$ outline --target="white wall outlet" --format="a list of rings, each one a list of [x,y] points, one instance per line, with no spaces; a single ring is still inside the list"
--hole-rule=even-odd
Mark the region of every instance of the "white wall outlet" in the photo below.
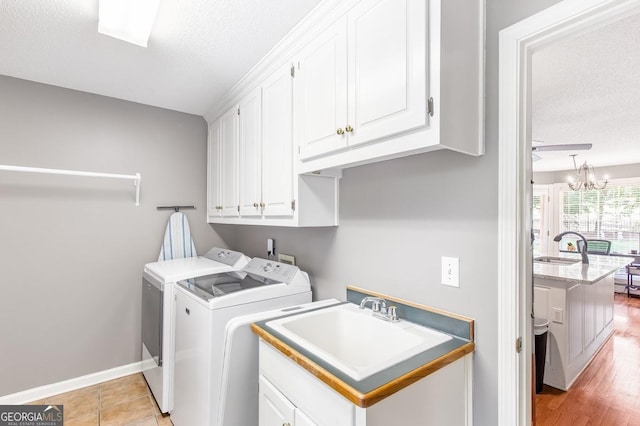
[[[455,287],[459,287],[459,259],[450,257],[442,257],[442,284],[445,285]]]

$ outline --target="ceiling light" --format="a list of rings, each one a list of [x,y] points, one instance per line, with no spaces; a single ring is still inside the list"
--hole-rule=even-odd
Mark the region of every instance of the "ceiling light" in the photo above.
[[[604,181],[601,182],[596,178],[595,169],[592,165],[590,165],[585,161],[578,169],[575,158],[577,154],[573,154],[571,155],[574,165],[575,176],[568,176],[568,185],[572,190],[576,191],[581,189],[586,190],[600,190],[606,187],[608,183],[608,177],[604,175]]]
[[[107,35],[134,44],[144,47],[147,47],[148,40],[152,29],[159,3],[159,0],[99,0],[99,20],[98,31],[102,34]]]

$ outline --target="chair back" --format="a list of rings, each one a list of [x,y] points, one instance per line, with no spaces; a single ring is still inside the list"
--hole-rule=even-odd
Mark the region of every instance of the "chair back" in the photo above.
[[[609,255],[611,247],[611,241],[607,240],[591,239],[587,239],[587,254],[604,255]],[[577,246],[578,252],[582,252],[584,243],[580,238],[577,242]]]

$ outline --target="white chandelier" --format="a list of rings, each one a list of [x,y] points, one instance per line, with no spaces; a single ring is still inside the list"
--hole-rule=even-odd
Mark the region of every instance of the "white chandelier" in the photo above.
[[[576,164],[576,160],[575,158],[577,154],[572,154],[571,156],[573,160],[575,176],[568,176],[568,185],[573,191],[582,190],[602,190],[608,185],[608,177],[604,175],[604,181],[597,181],[595,173],[595,168],[587,163],[586,161],[578,168]]]

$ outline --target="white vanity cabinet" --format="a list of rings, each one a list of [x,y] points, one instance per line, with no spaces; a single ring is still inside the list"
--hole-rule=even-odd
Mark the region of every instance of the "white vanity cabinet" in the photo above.
[[[263,376],[259,377],[259,426],[268,425],[311,426],[317,426],[314,422],[299,409],[297,408]]]
[[[428,424],[454,426],[472,424],[471,399],[471,353],[422,379],[366,408],[355,405],[307,371],[283,355],[261,339],[259,345],[259,426],[280,426],[289,424],[291,426],[375,426]]]
[[[297,60],[298,74],[295,78],[297,139],[300,146],[300,159],[305,160],[425,126],[428,119],[428,98],[426,84],[427,42],[427,3],[408,0],[363,0],[300,52]]]

